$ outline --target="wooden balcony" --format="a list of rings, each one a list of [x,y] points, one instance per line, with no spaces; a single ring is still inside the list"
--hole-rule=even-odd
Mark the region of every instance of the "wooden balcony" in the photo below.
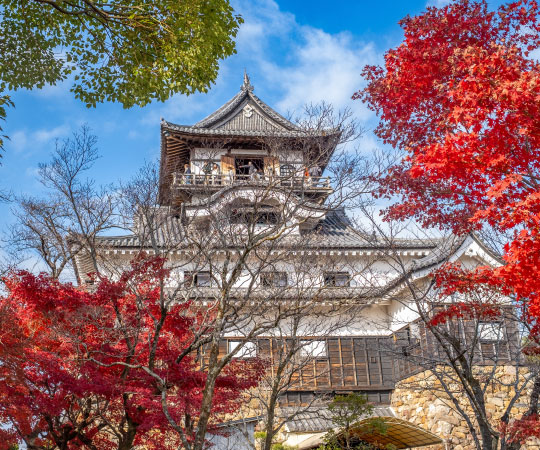
[[[220,174],[210,175],[200,174],[192,174],[186,175],[176,172],[173,175],[173,180],[172,187],[183,191],[204,192],[214,192],[231,185],[252,185],[268,187],[287,188],[296,191],[325,194],[330,194],[332,190],[330,177],[311,177],[290,175],[286,176],[269,176],[260,174],[252,175],[228,175]]]

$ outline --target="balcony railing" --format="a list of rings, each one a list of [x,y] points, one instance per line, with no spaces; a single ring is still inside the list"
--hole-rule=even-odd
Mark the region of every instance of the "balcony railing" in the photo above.
[[[175,172],[173,175],[173,187],[185,189],[192,189],[196,190],[205,189],[211,189],[216,190],[228,185],[257,184],[266,186],[287,187],[297,190],[312,190],[331,191],[330,177],[294,176],[295,175],[281,176],[271,176],[259,174],[249,175],[201,174],[186,174]]]

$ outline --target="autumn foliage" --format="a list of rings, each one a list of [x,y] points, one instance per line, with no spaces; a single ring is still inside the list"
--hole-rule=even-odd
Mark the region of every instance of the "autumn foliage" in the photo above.
[[[99,277],[94,289],[87,290],[61,283],[43,274],[36,276],[26,272],[18,272],[5,279],[8,294],[0,302],[0,424],[0,449],[24,441],[29,448],[59,448],[126,449],[138,444],[146,444],[153,448],[177,448],[178,440],[163,412],[162,397],[166,394],[169,414],[182,426],[189,437],[190,427],[196,420],[206,375],[192,352],[183,352],[194,339],[193,330],[198,327],[200,318],[192,304],[166,301],[164,285],[168,275],[163,259],[138,257],[117,281]],[[242,392],[257,384],[262,367],[258,361],[235,361],[231,363],[219,378],[213,404],[214,421],[223,415],[237,410]],[[166,386],[159,386],[157,379],[166,380]]]
[[[486,2],[461,0],[441,9],[429,8],[425,14],[401,21],[406,38],[400,46],[386,53],[384,67],[367,67],[364,72],[369,85],[354,96],[364,100],[382,118],[376,132],[384,141],[406,152],[406,156],[385,181],[383,193],[389,196],[400,195],[404,200],[388,209],[388,218],[414,217],[427,226],[440,226],[461,233],[475,230],[487,225],[501,231],[514,233],[512,239],[504,249],[505,266],[494,271],[492,282],[505,287],[508,292],[529,300],[536,315],[540,314],[540,278],[536,275],[540,260],[540,89],[540,63],[531,55],[540,44],[540,20],[536,1],[522,0],[489,12]]]
[[[363,71],[368,85],[353,96],[361,99],[381,117],[376,134],[404,155],[381,184],[381,195],[388,198],[397,197],[401,200],[386,210],[386,219],[416,218],[425,227],[437,227],[461,234],[488,228],[510,237],[502,250],[505,264],[499,267],[481,267],[464,275],[452,270],[439,272],[440,286],[446,293],[463,292],[471,287],[493,289],[517,299],[524,312],[522,316],[532,330],[531,341],[538,341],[538,319],[540,315],[540,119],[540,11],[536,0],[519,0],[490,11],[486,1],[458,0],[443,8],[429,7],[425,13],[401,20],[405,40],[397,47],[386,52],[383,67],[369,66]],[[447,316],[479,316],[483,305],[456,304]],[[517,435],[522,441],[527,433],[538,434],[538,426],[530,426],[531,415]],[[441,316],[434,320],[447,320]]]

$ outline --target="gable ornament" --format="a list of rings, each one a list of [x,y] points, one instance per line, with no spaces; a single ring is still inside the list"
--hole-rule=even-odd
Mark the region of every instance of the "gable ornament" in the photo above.
[[[252,117],[254,109],[250,105],[246,105],[243,109],[244,113],[244,117],[249,119],[250,118]]]

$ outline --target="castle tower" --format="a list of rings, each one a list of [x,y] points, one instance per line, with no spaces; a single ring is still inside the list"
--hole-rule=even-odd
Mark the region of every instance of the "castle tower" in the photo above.
[[[393,420],[397,434],[392,438],[405,448],[442,442],[436,435],[396,417],[390,405],[395,383],[413,372],[415,368],[404,359],[396,359],[388,349],[398,345],[403,354],[414,351],[426,337],[414,323],[417,318],[402,296],[403,273],[398,272],[387,257],[387,243],[361,233],[353,226],[341,204],[331,202],[337,184],[329,174],[333,155],[340,138],[339,130],[301,128],[285,118],[256,96],[249,78],[245,73],[242,86],[235,96],[207,117],[190,126],[161,121],[161,156],[157,204],[135,212],[132,234],[98,237],[104,268],[123,267],[140,251],[159,253],[167,257],[175,274],[179,296],[204,308],[222,300],[225,291],[237,316],[223,330],[220,352],[225,354],[243,345],[236,358],[264,355],[271,360],[275,359],[278,335],[283,342],[300,342],[298,358],[309,358],[309,363],[300,366],[289,387],[281,392],[279,399],[282,411],[304,405],[316,405],[315,399],[342,393],[361,392],[376,405],[375,414]],[[392,250],[406,263],[405,272],[417,282],[427,279],[432,270],[450,258],[475,265],[480,260],[488,264],[495,264],[493,256],[473,235],[453,240],[402,239],[394,241]],[[330,424],[321,405],[306,409],[283,427],[292,442],[302,448],[302,442],[321,435]],[[258,321],[270,320],[277,304],[306,304],[306,317],[299,322],[304,334],[286,335],[292,328],[289,324],[277,331],[267,328],[252,332]],[[86,274],[93,271],[87,254],[81,252],[76,258],[78,273],[82,282],[90,281]],[[243,261],[233,280],[229,283],[231,269],[249,248],[251,252]],[[312,314],[317,320],[316,327],[308,321]]]
[[[321,176],[338,142],[339,136],[334,130],[303,130],[279,114],[255,95],[249,77],[245,74],[243,83],[238,93],[230,100],[210,115],[192,126],[179,125],[161,120],[161,149],[160,204],[176,206],[215,192],[228,185],[238,185],[242,183],[272,181],[276,184],[292,188],[296,193],[317,203],[322,203],[332,191],[330,178]],[[191,177],[183,177],[187,163]],[[311,169],[308,184],[306,174]]]

